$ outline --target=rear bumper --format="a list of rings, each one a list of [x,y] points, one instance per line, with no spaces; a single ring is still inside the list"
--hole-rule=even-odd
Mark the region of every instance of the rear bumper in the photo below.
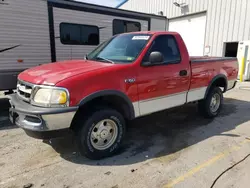
[[[228,84],[227,91],[232,89],[235,88],[236,84],[237,84],[237,80],[231,80],[227,82],[229,83]]]
[[[56,134],[52,134],[60,131],[67,132],[66,130],[70,128],[71,123],[78,108],[78,107],[55,108],[45,108],[33,106],[19,99],[16,94],[13,94],[8,96],[10,100],[11,108],[10,106],[9,113],[10,121],[18,126],[22,128],[26,131],[28,135],[32,136],[33,131],[33,137],[43,138],[43,134],[46,137],[56,137],[61,136]],[[35,136],[35,132],[37,135],[39,136]]]

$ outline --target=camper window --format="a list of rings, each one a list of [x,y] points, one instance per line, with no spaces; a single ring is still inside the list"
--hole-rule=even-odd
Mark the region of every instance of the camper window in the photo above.
[[[99,29],[97,26],[87,25],[78,24],[66,23],[61,23],[60,26],[60,39],[62,44],[69,45],[98,45],[99,43]]]
[[[131,21],[123,20],[114,19],[113,22],[113,35],[114,35],[127,32],[132,32],[141,31],[141,24],[139,22],[135,22]]]

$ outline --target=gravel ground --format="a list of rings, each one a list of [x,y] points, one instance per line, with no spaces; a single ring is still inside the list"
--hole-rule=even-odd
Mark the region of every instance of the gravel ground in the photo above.
[[[8,100],[0,99],[0,166],[1,170],[0,177],[0,187],[13,188],[26,186],[35,187],[51,187],[114,188],[133,187],[137,188],[170,187],[190,187],[195,188],[210,187],[215,179],[226,169],[246,156],[250,151],[250,118],[249,114],[250,110],[250,84],[244,83],[225,94],[224,107],[219,117],[213,120],[204,119],[198,115],[196,105],[190,105],[165,111],[135,120],[129,124],[127,138],[123,148],[117,156],[98,161],[91,161],[81,156],[74,144],[74,139],[70,136],[60,139],[54,139],[47,141],[37,140],[29,137],[20,129],[11,125],[8,119]],[[250,181],[249,177],[250,159],[246,160],[224,174],[216,183],[214,187],[248,187]]]

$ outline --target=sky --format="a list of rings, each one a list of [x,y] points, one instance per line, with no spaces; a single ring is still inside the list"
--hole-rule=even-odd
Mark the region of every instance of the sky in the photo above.
[[[110,7],[116,7],[120,4],[126,0],[76,0],[76,1],[88,3],[102,5]]]

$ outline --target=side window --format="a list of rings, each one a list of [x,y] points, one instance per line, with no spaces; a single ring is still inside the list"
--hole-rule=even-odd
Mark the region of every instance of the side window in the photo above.
[[[161,52],[164,57],[164,62],[165,64],[178,63],[181,61],[181,57],[179,49],[176,41],[173,35],[160,35],[154,40],[148,52],[144,58],[144,61],[148,61],[148,60],[150,53],[156,51]]]
[[[77,24],[65,23],[61,23],[60,26],[60,39],[62,44],[71,45],[98,45],[99,43],[99,28],[96,26],[87,25]]]
[[[141,24],[139,22],[135,22],[131,21],[121,20],[116,19],[114,20],[113,21],[113,35],[114,35],[127,32],[132,32],[141,31]]]

